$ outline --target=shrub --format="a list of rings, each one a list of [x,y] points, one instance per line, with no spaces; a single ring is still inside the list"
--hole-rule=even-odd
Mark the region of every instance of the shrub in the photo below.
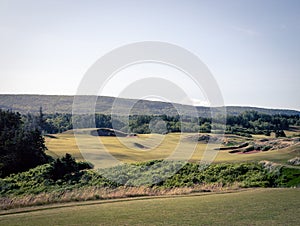
[[[55,160],[55,161],[51,163],[51,167],[48,173],[49,178],[53,179],[54,180],[62,179],[69,175],[78,173],[81,170],[87,169],[91,169],[91,165],[89,163],[81,162],[77,163],[73,157],[70,154],[66,153],[66,155],[60,159],[59,158]]]

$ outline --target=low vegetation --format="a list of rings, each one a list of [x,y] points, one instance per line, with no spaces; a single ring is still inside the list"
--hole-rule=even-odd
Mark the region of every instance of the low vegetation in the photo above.
[[[88,164],[74,162],[71,157],[68,155],[51,164],[42,165],[28,171],[12,175],[6,178],[0,179],[1,208],[13,208],[13,207],[56,202],[74,201],[94,199],[102,199],[116,197],[140,196],[150,195],[184,193],[199,191],[211,191],[235,188],[264,187],[296,187],[300,185],[300,169],[296,168],[290,168],[277,164],[270,167],[270,164],[260,163],[251,163],[221,164],[211,165],[206,168],[201,168],[197,163],[187,163],[176,173],[172,176],[164,180],[165,173],[172,170],[182,163],[172,161],[168,162],[156,160],[148,162],[133,164],[127,164],[107,169],[97,170],[87,170]],[[68,163],[73,167],[66,167]],[[110,180],[104,176],[109,175]],[[57,162],[61,162],[58,167]],[[56,172],[60,172],[59,177]],[[39,198],[33,198],[33,195]]]

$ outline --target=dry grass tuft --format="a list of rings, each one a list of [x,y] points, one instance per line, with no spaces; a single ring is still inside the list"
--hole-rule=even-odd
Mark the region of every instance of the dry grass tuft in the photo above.
[[[42,193],[35,195],[29,195],[9,197],[0,197],[0,209],[3,210],[32,206],[44,205],[54,203],[62,203],[80,201],[110,199],[125,198],[130,197],[149,196],[172,195],[181,195],[193,193],[198,192],[213,192],[231,190],[240,189],[239,183],[229,187],[224,187],[222,183],[216,183],[214,184],[208,184],[196,185],[192,187],[160,188],[162,187],[126,187],[126,186],[115,188],[91,187],[76,189],[71,191],[67,190],[58,192]]]

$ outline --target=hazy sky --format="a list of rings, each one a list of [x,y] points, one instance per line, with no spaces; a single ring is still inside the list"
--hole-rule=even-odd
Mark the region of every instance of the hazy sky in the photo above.
[[[161,41],[176,44],[196,54],[209,68],[217,81],[222,92],[226,105],[241,105],[296,109],[300,110],[300,1],[276,0],[242,0],[172,1],[154,0],[120,1],[39,0],[0,0],[0,93],[37,94],[61,94],[74,95],[79,84],[85,72],[99,57],[117,47],[134,42],[143,41]],[[117,95],[116,89],[123,89],[115,82],[115,92],[106,91],[106,95]],[[194,92],[193,99],[201,98]]]

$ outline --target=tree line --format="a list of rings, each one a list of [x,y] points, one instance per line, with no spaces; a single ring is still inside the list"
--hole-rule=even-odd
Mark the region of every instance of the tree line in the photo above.
[[[251,136],[251,134],[262,134],[269,135],[273,132],[278,136],[284,136],[284,130],[288,130],[292,126],[300,126],[300,119],[299,115],[271,115],[255,112],[257,111],[246,111],[236,116],[228,115],[225,120],[222,116],[215,117],[212,124],[212,118],[204,117],[200,117],[198,118],[186,116],[150,115],[130,115],[127,120],[125,116],[121,117],[115,118],[110,115],[100,114],[95,114],[94,122],[95,128],[114,128],[127,133],[134,133],[143,134],[152,133],[191,132],[209,133],[213,131],[214,132],[225,128],[225,133],[231,134],[235,134],[243,136]],[[51,134],[63,132],[73,128],[72,123],[72,114],[57,114],[46,114],[38,117],[38,122],[43,122],[42,127],[44,132]],[[90,116],[83,115],[79,116],[74,116],[80,119],[83,122],[90,119]],[[224,125],[223,121],[226,121],[226,125]]]

